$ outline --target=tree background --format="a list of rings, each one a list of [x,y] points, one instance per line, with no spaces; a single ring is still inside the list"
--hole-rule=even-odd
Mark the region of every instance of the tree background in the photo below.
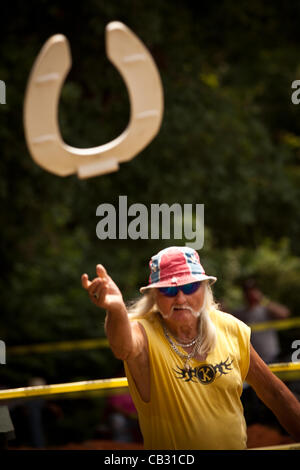
[[[224,0],[217,3],[167,0],[119,1],[89,0],[72,5],[67,1],[34,0],[29,2],[13,1],[1,5],[0,78],[6,82],[6,105],[0,105],[0,155],[1,244],[0,337],[8,346],[56,341],[103,337],[104,312],[91,305],[79,278],[84,271],[93,277],[97,262],[104,264],[121,289],[126,301],[137,296],[139,287],[148,281],[148,261],[152,254],[167,246],[181,243],[176,240],[99,240],[96,236],[96,207],[105,201],[118,207],[118,195],[128,195],[128,205],[139,201],[149,207],[151,203],[205,204],[205,242],[199,254],[207,272],[219,277],[214,292],[230,311],[242,303],[241,279],[252,275],[258,279],[266,295],[287,305],[295,316],[299,316],[300,294],[300,220],[299,216],[300,166],[300,108],[291,101],[293,81],[300,78],[299,31],[300,5],[296,0],[267,2],[262,0],[242,1]],[[129,122],[129,103],[126,88],[120,76],[105,56],[104,32],[106,24],[115,20],[122,21],[137,34],[151,52],[159,69],[164,89],[165,112],[161,129],[155,140],[132,161],[122,164],[118,172],[86,180],[78,180],[76,176],[61,178],[46,172],[33,162],[26,147],[22,119],[24,94],[31,67],[42,46],[51,35],[61,33],[67,36],[71,47],[73,64],[62,91],[59,114],[62,135],[66,142],[77,147],[89,147],[108,142],[120,134]],[[24,386],[32,376],[41,376],[52,383],[113,377],[121,365],[108,350],[90,350],[7,357],[7,365],[1,369],[1,382],[6,386]],[[87,399],[79,401],[60,401],[72,417],[60,425],[70,439],[89,438],[104,405],[104,399]],[[291,354],[290,345],[300,331],[281,333],[282,346],[287,355]]]

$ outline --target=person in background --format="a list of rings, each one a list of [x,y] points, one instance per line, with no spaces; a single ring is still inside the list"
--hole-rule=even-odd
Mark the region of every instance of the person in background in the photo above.
[[[9,411],[7,406],[0,406],[0,450],[6,450],[8,447],[8,443],[9,441],[14,439],[15,438],[14,427],[12,421],[10,417]]]
[[[278,319],[279,320],[287,318],[290,316],[290,310],[285,306],[270,300],[265,297],[254,279],[249,279],[243,283],[243,289],[245,302],[245,306],[244,306],[233,313],[239,319],[248,325],[260,323]],[[253,331],[251,334],[251,342],[254,348],[263,360],[267,363],[275,362],[279,360],[280,352],[280,344],[277,331],[273,329],[267,329],[260,331]]]
[[[44,430],[43,419],[43,411],[45,407],[46,401],[42,398],[35,397],[37,398],[28,401],[24,406],[26,410],[27,420],[29,429],[30,439],[31,445],[35,448],[44,448],[46,444],[45,434]],[[30,386],[28,387],[46,385],[46,382],[44,378],[36,377],[31,377],[28,384]]]
[[[13,423],[10,414],[8,406],[7,406],[2,402],[0,406],[0,450],[5,450],[8,448],[8,444],[10,440],[14,440],[15,438],[15,431]]]
[[[8,444],[9,440],[15,439],[15,433],[14,426],[12,422],[8,406],[5,405],[4,402],[0,402],[0,450],[4,450],[8,448]],[[6,350],[4,341],[0,340],[0,365],[6,364]],[[0,388],[2,388],[1,386],[0,384]]]
[[[109,413],[108,420],[112,434],[112,439],[117,442],[140,442],[137,412],[131,397],[129,393],[124,393],[126,394],[113,395],[108,398],[108,405]]]
[[[247,279],[243,284],[243,290],[245,305],[239,309],[233,312],[236,317],[248,325],[252,325],[275,320],[281,320],[290,316],[290,312],[288,308],[265,297],[254,279]],[[244,409],[245,417],[248,426],[255,423],[267,424],[275,428],[280,428],[281,433],[285,432],[284,428],[280,427],[274,418],[274,416],[261,400],[259,400],[253,389],[245,382],[243,386],[243,393],[241,398]],[[265,330],[251,332],[251,342],[254,348],[265,363],[269,364],[271,363],[280,362],[280,357],[281,351],[278,333],[275,329],[263,329]]]

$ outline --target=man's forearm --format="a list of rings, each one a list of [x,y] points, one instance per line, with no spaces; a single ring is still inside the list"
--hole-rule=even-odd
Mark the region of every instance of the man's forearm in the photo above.
[[[289,434],[293,437],[296,442],[300,442],[300,404],[298,400],[283,382],[277,378],[273,379],[276,384],[272,392],[266,400],[266,396],[261,397],[264,402],[272,411],[277,418],[280,423]]]
[[[127,310],[124,303],[124,306],[118,308],[113,310],[106,311],[105,325],[105,329],[108,340],[111,348],[114,354],[118,359],[125,360],[131,352],[133,347],[132,332],[131,326],[128,317]]]
[[[289,434],[294,438],[296,442],[300,442],[300,404],[296,397],[292,394],[283,383],[281,387],[278,391],[278,401],[273,411],[279,421]],[[280,390],[283,388],[285,388],[284,390]]]
[[[300,404],[298,400],[283,382],[273,373],[256,352],[251,345],[250,354],[250,364],[246,380],[252,387],[258,396],[263,402],[274,414],[280,423],[293,438],[298,442],[300,442]]]

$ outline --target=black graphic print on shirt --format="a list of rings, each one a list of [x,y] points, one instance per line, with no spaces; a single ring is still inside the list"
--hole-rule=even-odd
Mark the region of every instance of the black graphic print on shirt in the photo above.
[[[191,381],[194,382],[199,382],[205,385],[211,384],[216,378],[220,377],[229,373],[232,371],[232,367],[233,359],[230,363],[229,357],[223,362],[221,362],[215,365],[209,364],[204,364],[194,368],[181,368],[177,365],[177,369],[173,369],[177,375],[176,378],[181,379],[187,382]]]

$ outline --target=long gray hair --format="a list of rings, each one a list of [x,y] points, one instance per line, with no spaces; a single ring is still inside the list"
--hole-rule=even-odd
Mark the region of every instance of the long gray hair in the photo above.
[[[202,281],[204,284],[204,299],[199,318],[199,335],[201,339],[198,349],[198,355],[205,357],[215,348],[216,342],[216,329],[211,319],[209,314],[211,310],[217,310],[218,306],[214,299],[212,291],[210,286],[209,281]],[[161,315],[156,304],[156,294],[154,288],[149,288],[143,295],[143,296],[127,305],[128,316],[131,319],[137,320],[142,318],[151,320],[157,314]]]

